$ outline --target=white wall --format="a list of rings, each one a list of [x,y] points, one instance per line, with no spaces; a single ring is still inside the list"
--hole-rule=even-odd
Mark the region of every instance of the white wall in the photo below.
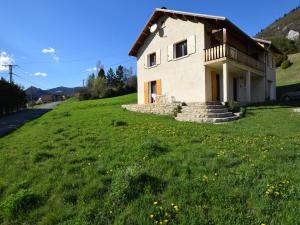
[[[204,46],[204,25],[201,23],[196,23],[189,21],[185,21],[168,17],[169,18],[161,18],[158,23],[165,19],[163,32],[163,36],[156,34],[151,34],[146,40],[144,44],[140,49],[138,53],[137,60],[138,84],[138,104],[144,104],[144,82],[146,82],[161,79],[162,95],[166,95],[170,102],[172,97],[177,101],[192,102],[198,102],[205,101],[205,85],[206,81],[205,77],[204,56],[203,52]],[[168,46],[187,38],[195,34],[196,44],[196,51],[195,53],[181,59],[168,61]],[[160,49],[161,54],[160,65],[152,68],[144,68],[145,56]]]

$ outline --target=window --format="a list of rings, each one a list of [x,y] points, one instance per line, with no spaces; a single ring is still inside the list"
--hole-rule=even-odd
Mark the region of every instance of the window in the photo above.
[[[188,54],[187,49],[187,40],[180,42],[176,44],[175,45],[175,58],[179,58],[187,55]]]
[[[156,53],[153,53],[149,55],[149,66],[151,67],[156,65]]]

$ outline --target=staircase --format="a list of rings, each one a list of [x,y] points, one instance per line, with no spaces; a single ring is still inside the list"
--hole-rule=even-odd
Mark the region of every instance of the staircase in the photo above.
[[[230,112],[228,112],[228,109],[220,103],[218,102],[206,102],[204,103],[188,103],[187,105],[183,106],[182,107],[181,112],[177,114],[176,120],[181,121],[195,122],[204,123],[222,123],[232,121],[238,119],[238,116],[237,116]]]

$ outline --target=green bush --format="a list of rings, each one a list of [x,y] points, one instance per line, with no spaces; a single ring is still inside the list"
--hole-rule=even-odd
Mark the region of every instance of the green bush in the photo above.
[[[240,117],[244,118],[245,117],[247,112],[247,108],[245,107],[241,107],[240,112]]]
[[[289,61],[291,60],[286,59],[288,60],[284,60],[281,65],[282,70],[283,69],[286,69],[292,65],[293,64]]]
[[[233,101],[229,101],[225,103],[225,105],[228,109],[230,112],[235,113],[240,112],[240,104],[237,102]]]
[[[118,120],[112,120],[111,123],[111,125],[116,127],[121,126],[127,126],[128,125],[126,121]]]
[[[11,218],[14,217],[19,216],[25,213],[26,213],[40,205],[41,201],[41,197],[35,193],[29,190],[21,190],[15,194],[10,195],[4,202],[1,206],[5,215],[6,216]]]

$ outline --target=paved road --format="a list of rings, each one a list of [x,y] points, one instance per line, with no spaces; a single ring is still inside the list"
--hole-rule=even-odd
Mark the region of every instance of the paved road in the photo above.
[[[36,107],[32,109],[28,109],[23,111],[14,113],[0,118],[0,137],[1,137],[13,131],[29,121],[39,117],[45,113],[51,110],[57,105],[61,103],[62,102],[52,102],[54,103],[50,103],[37,106]]]

